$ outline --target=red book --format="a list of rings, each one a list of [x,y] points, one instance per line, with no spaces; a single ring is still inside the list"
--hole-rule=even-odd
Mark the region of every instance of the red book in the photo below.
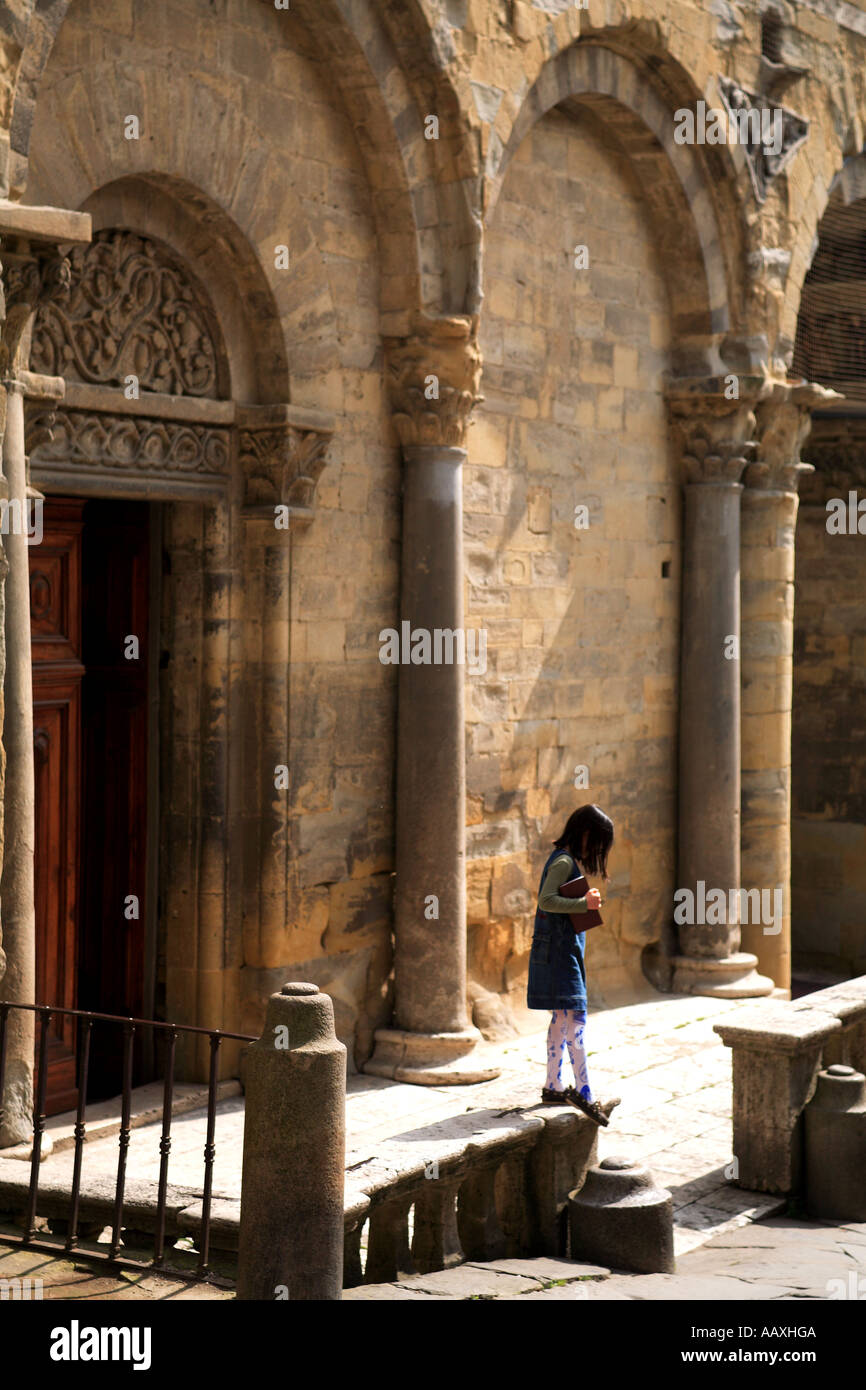
[[[579,875],[561,886],[558,891],[559,896],[579,899],[585,897],[591,888],[585,876]],[[590,909],[583,913],[577,913],[571,914],[571,920],[575,931],[579,932],[588,930],[604,923],[599,911]]]

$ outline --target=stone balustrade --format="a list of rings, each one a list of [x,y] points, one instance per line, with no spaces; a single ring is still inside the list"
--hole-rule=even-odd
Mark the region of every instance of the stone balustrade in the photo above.
[[[347,1173],[344,1286],[389,1282],[404,1274],[433,1272],[467,1260],[482,1261],[505,1257],[567,1254],[567,1201],[569,1193],[580,1187],[597,1154],[597,1125],[573,1109],[558,1106],[541,1112],[479,1112],[431,1125],[425,1137],[423,1130],[382,1143],[378,1156],[358,1164]],[[363,1227],[369,1221],[366,1264],[362,1270],[361,1249]],[[608,1114],[616,1101],[602,1104]]]
[[[774,1001],[739,1013],[713,1027],[733,1054],[733,1151],[737,1164],[736,1182],[745,1189],[778,1193],[801,1192],[804,1181],[804,1110],[815,1091],[819,1071],[833,1064],[845,1064],[863,1072],[866,1061],[866,976],[860,976],[794,1002]]]

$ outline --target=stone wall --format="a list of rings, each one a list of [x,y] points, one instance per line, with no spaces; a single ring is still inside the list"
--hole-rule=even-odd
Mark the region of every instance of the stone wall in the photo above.
[[[483,412],[471,432],[465,492],[469,622],[488,631],[488,673],[469,677],[469,745],[470,973],[478,983],[521,999],[540,867],[571,809],[592,800],[612,815],[617,833],[605,919],[611,929],[588,938],[588,974],[595,1003],[609,1002],[641,987],[640,948],[660,936],[674,888],[677,673],[680,572],[680,495],[660,390],[670,334],[665,278],[637,184],[623,152],[593,115],[552,112],[534,127],[511,163],[491,224],[485,266],[487,293],[480,335],[485,364]],[[575,268],[575,247],[587,248],[589,268]]]
[[[793,720],[792,904],[794,966],[859,976],[866,972],[866,646],[866,553],[862,534],[829,534],[826,501],[835,497],[848,501],[850,491],[863,498],[862,434],[859,422],[817,422],[805,453],[817,470],[804,484],[797,538]]]
[[[288,975],[317,980],[334,994],[340,1036],[364,1049],[387,1010],[392,894],[394,671],[378,661],[378,631],[395,621],[398,583],[399,475],[381,369],[378,256],[367,181],[351,126],[302,28],[280,25],[280,16],[262,5],[246,5],[233,21],[215,23],[206,0],[183,0],[172,7],[119,5],[113,0],[81,0],[64,22],[44,76],[31,147],[27,200],[80,208],[117,179],[128,181],[110,215],[133,226],[159,212],[159,233],[191,266],[216,304],[239,273],[237,252],[222,224],[229,220],[267,281],[271,302],[246,301],[247,324],[222,323],[238,400],[281,401],[335,413],[336,427],[317,490],[314,520],[292,539],[291,744],[292,881],[283,939],[263,941],[250,897],[235,894],[222,948],[224,1026],[258,1031],[267,994]],[[186,505],[176,519],[174,565],[167,592],[173,714],[178,756],[193,736],[192,778],[200,761],[197,646],[171,632],[201,625],[200,521]],[[196,858],[175,842],[165,868],[163,935],[167,937],[166,1008],[170,1016],[190,1021],[201,984],[192,936]],[[247,615],[238,549],[241,522],[236,502],[230,509],[227,545],[234,555],[233,642],[260,611],[261,595],[250,575]],[[243,331],[258,339],[273,312],[287,369],[282,378],[272,361],[251,364],[238,345]],[[238,699],[230,710],[229,744],[240,748],[248,715]],[[182,837],[189,808],[184,804],[162,806],[163,821]],[[124,117],[139,115],[140,140],[124,139]],[[275,247],[289,246],[289,269],[275,268]],[[228,867],[229,891],[240,870]]]
[[[224,917],[207,935],[195,915],[210,883],[193,851],[168,857],[163,939],[168,1014],[257,1031],[266,997],[289,973],[314,980],[334,996],[338,1030],[361,1062],[390,1013],[396,672],[378,661],[378,633],[399,618],[400,471],[381,345],[431,315],[481,313],[482,392],[465,473],[466,618],[488,634],[488,671],[467,677],[470,982],[520,1004],[539,864],[570,808],[589,799],[603,804],[618,825],[604,932],[588,939],[593,1001],[608,1004],[645,990],[640,951],[665,933],[674,883],[681,512],[680,463],[668,437],[661,376],[667,366],[696,377],[732,370],[785,376],[803,280],[831,183],[846,156],[862,148],[866,111],[865,18],[848,5],[834,22],[818,3],[786,8],[770,74],[762,59],[761,6],[644,0],[457,0],[391,4],[293,0],[288,12],[257,0],[62,0],[40,7],[18,0],[4,21],[0,65],[0,158],[11,144],[6,185],[30,202],[93,210],[95,228],[127,225],[165,241],[197,274],[219,317],[235,400],[331,411],[335,424],[310,523],[291,538],[289,658],[290,867],[283,927],[265,931],[246,855],[261,866],[272,847],[264,830],[240,852],[232,839],[245,810],[216,827],[226,841]],[[854,709],[863,636],[854,596],[861,573],[837,541],[830,592],[823,546],[805,506],[798,583],[800,669],[795,717],[795,880],[803,914],[818,919],[802,885],[826,872],[854,886],[832,955],[862,969],[862,815]],[[229,655],[221,697],[233,759],[255,757],[258,733],[245,706],[244,645],[259,639],[266,567],[245,570],[240,477],[224,513],[206,518],[185,503],[168,520],[173,577],[164,589],[168,680],[186,739],[191,780],[209,710],[196,674],[206,620],[200,558],[210,544],[231,593],[220,611]],[[742,149],[673,147],[672,112],[714,94],[724,75],[778,97],[810,123],[808,138],[759,203]],[[163,807],[164,820],[195,841],[185,802]],[[140,120],[138,139],[123,136],[129,114]],[[587,247],[589,267],[574,268],[575,246]],[[431,113],[439,123],[438,140],[423,138]],[[276,267],[277,246],[289,247],[289,268]],[[576,506],[587,507],[588,528],[574,527]]]

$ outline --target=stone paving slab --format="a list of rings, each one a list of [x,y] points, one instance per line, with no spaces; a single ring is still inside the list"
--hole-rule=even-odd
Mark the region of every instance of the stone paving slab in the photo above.
[[[103,1272],[96,1263],[77,1258],[67,1259],[34,1250],[24,1250],[0,1244],[0,1280],[42,1280],[41,1300],[125,1300],[150,1301],[225,1300],[234,1298],[234,1290],[210,1284],[200,1284],[163,1275],[130,1271]]]
[[[866,1264],[866,1225],[853,1223],[844,1226],[780,1217],[714,1236],[695,1251],[678,1257],[675,1274],[637,1274],[595,1267],[595,1277],[586,1278],[587,1266],[562,1260],[546,1262],[515,1260],[487,1265],[467,1264],[446,1273],[463,1276],[446,1284],[451,1294],[464,1298],[479,1297],[526,1301],[641,1300],[768,1301],[829,1299],[834,1279],[848,1285]],[[396,1282],[398,1288],[447,1288],[442,1276],[430,1274]],[[502,1284],[485,1272],[496,1270],[498,1278],[505,1263],[512,1277],[523,1277],[524,1289]],[[351,1291],[355,1300],[387,1298],[382,1286],[369,1286]],[[540,1289],[531,1287],[539,1278],[552,1286]]]

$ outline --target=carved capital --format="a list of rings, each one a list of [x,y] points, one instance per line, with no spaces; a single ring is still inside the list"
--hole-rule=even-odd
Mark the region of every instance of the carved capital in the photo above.
[[[484,398],[479,395],[482,360],[477,341],[477,318],[463,317],[424,320],[409,338],[386,340],[387,370],[393,405],[395,426],[402,446],[422,444],[463,447],[471,411]]]
[[[7,377],[26,364],[17,361],[25,334],[37,309],[46,304],[61,301],[68,295],[72,279],[70,260],[40,247],[40,251],[4,252],[0,288],[0,316],[2,320],[2,332],[0,336],[0,376]]]
[[[812,428],[812,408],[841,398],[819,386],[806,383],[776,383],[770,395],[757,405],[757,456],[747,469],[745,482],[752,488],[797,492],[803,476],[813,471],[811,465],[802,461],[800,455],[802,447]]]
[[[330,433],[313,429],[305,429],[287,423],[275,426],[242,430],[239,437],[240,464],[245,483],[245,508],[250,515],[272,510],[276,505],[287,505],[298,519],[311,517],[316,485],[324,465]]]
[[[755,447],[753,438],[756,420],[751,401],[729,400],[719,395],[695,395],[669,399],[671,419],[682,445],[683,476],[685,482],[709,484],[738,483]]]

